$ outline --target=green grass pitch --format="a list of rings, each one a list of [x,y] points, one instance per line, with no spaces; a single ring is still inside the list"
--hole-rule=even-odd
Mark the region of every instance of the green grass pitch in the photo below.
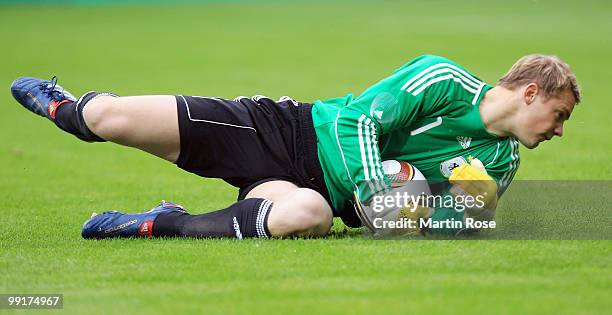
[[[79,236],[81,224],[94,211],[115,209],[133,212],[149,209],[162,199],[178,202],[195,214],[221,208],[234,201],[236,190],[217,180],[199,178],[147,154],[110,144],[86,144],[58,131],[52,124],[25,111],[10,97],[10,81],[21,75],[61,78],[59,83],[77,95],[93,89],[128,95],[151,94],[185,94],[229,97],[260,94],[276,97],[288,95],[305,102],[359,92],[414,56],[429,52],[450,57],[493,84],[521,55],[537,52],[556,54],[572,65],[584,90],[584,98],[565,127],[565,136],[530,151],[523,148],[518,179],[611,179],[610,141],[612,108],[610,101],[612,58],[612,5],[606,1],[490,1],[472,2],[438,0],[409,2],[393,1],[294,2],[282,1],[164,5],[0,6],[0,139],[0,197],[0,293],[64,293],[64,314],[158,313],[251,314],[407,314],[457,313],[525,314],[530,313],[609,314],[612,304],[612,247],[609,239],[596,241],[514,240],[375,241],[360,237],[357,231],[347,231],[338,220],[333,235],[325,239],[267,240],[224,240],[152,239],[85,241]],[[502,197],[499,216],[513,208]],[[609,230],[610,210],[601,219]]]

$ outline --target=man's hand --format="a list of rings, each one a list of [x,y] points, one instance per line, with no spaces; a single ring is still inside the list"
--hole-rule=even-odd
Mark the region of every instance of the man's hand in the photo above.
[[[477,159],[473,159],[470,164],[466,163],[454,169],[448,181],[453,185],[451,192],[455,194],[462,194],[466,193],[484,202],[484,206],[479,208],[468,209],[467,215],[479,220],[492,219],[497,205],[497,185],[494,179],[488,175],[481,161]]]
[[[412,228],[407,227],[402,229],[397,229],[393,231],[392,235],[397,236],[412,236],[419,235],[423,234],[420,224],[421,219],[427,219],[433,215],[433,209],[421,206],[415,206],[415,209],[409,208],[402,208],[399,213],[398,220],[403,219],[410,219],[417,224]]]

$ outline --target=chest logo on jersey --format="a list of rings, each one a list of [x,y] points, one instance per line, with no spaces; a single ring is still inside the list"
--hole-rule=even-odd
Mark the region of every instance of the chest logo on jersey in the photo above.
[[[471,143],[472,138],[470,137],[461,136],[457,136],[456,138],[462,148],[465,149],[469,148],[469,147]]]
[[[394,105],[397,104],[398,100],[394,95],[388,92],[382,92],[377,94],[373,100],[371,104],[370,115],[378,119],[378,120],[382,120],[382,117],[385,110]]]
[[[451,176],[453,169],[457,168],[463,164],[467,163],[466,159],[461,156],[459,156],[445,161],[440,164],[440,171],[443,176],[447,178]]]

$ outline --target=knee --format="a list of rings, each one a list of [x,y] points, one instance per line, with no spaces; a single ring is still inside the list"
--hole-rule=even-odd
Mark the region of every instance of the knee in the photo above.
[[[330,231],[332,219],[331,216],[316,209],[303,207],[295,210],[295,214],[291,223],[293,232],[287,233],[290,235],[295,234],[303,236],[324,236]]]
[[[83,111],[83,117],[88,128],[95,134],[107,140],[112,141],[122,137],[123,134],[125,134],[128,127],[128,122],[122,114],[117,104],[117,98],[109,96],[100,96],[88,102]]]
[[[310,236],[324,236],[331,230],[333,216],[331,209],[326,200],[317,192],[313,190],[304,188],[300,188],[295,190],[287,201],[279,202],[275,204],[273,208],[278,206],[280,211],[276,221],[276,233],[272,235],[283,236],[289,235]]]

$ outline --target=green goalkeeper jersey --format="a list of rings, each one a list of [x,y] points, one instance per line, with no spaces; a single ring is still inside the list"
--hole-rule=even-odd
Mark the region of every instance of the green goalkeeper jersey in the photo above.
[[[409,62],[356,97],[351,94],[338,98],[315,102],[312,113],[319,145],[318,153],[335,214],[339,214],[354,199],[353,194],[357,193],[361,200],[367,202],[373,195],[390,189],[390,184],[382,169],[382,161],[391,159],[408,161],[419,169],[429,181],[447,180],[454,168],[466,162],[472,157],[481,159],[489,175],[495,179],[499,187],[498,195],[502,194],[512,179],[519,165],[518,143],[514,137],[499,137],[487,132],[480,115],[479,106],[484,94],[492,87],[451,60],[439,56],[423,55]],[[464,216],[451,209],[436,209],[433,220]]]

